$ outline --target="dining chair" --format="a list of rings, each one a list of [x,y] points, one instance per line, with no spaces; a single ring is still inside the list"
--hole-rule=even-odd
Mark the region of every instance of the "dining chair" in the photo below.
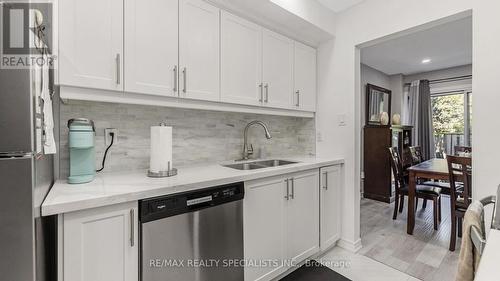
[[[447,159],[450,182],[451,222],[451,234],[449,250],[454,252],[456,243],[457,231],[458,229],[458,236],[461,237],[462,231],[462,221],[466,211],[472,200],[472,187],[471,183],[472,175],[472,159],[469,157],[461,157],[448,155]]]
[[[424,160],[423,159],[421,151],[421,147],[419,146],[410,146],[409,149],[411,154],[412,160],[412,165],[415,165],[420,163]]]
[[[408,190],[409,186],[407,181],[405,180],[402,162],[397,147],[390,147],[389,150],[392,168],[395,180],[395,193],[396,191],[395,204],[393,217],[394,221],[397,217],[398,209],[400,213],[403,211],[404,201],[404,197],[408,195]],[[441,188],[438,187],[416,184],[416,200],[415,209],[418,205],[418,199],[421,198],[425,200],[432,200],[433,202],[434,229],[437,230],[441,219]]]
[[[459,153],[472,153],[472,147],[468,146],[454,146],[454,152],[455,156],[459,156]]]
[[[449,194],[450,187],[449,183],[440,181],[436,181],[427,179],[418,179],[418,183],[422,185],[426,185],[433,186],[441,188],[442,195],[443,194]],[[412,165],[416,165],[424,161],[423,160],[423,159],[420,146],[410,146],[409,149],[413,160]],[[423,207],[424,208],[426,208],[426,200],[424,200]]]

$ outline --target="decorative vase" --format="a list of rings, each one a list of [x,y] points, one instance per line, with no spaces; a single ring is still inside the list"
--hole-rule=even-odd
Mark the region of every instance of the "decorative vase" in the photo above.
[[[397,113],[393,115],[392,120],[392,124],[395,125],[401,125],[401,118],[400,114]]]
[[[380,119],[381,125],[388,125],[389,123],[389,117],[387,112],[382,112],[380,115]]]

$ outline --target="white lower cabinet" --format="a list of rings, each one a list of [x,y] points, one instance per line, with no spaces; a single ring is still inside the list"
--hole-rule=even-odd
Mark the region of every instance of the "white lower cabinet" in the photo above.
[[[297,173],[292,175],[288,181],[290,195],[287,204],[287,231],[286,235],[287,239],[287,258],[295,262],[299,262],[306,259],[313,254],[319,251],[319,199],[318,180],[319,182],[318,170],[316,170]]]
[[[320,169],[320,223],[321,227],[320,232],[320,246],[322,251],[327,249],[335,244],[340,237],[340,228],[341,196],[342,179],[341,174],[341,165],[325,167]]]
[[[139,254],[138,237],[138,214],[137,202],[126,203],[63,214],[62,256],[62,262],[64,281],[135,281],[139,280],[138,271],[138,258]]]
[[[245,182],[244,217],[244,255],[248,265],[245,269],[245,280],[271,280],[290,268],[291,262],[298,263],[319,251],[319,193],[318,189],[319,171],[316,169],[308,171]]]
[[[270,280],[284,271],[284,266],[280,264],[270,264],[267,266],[258,263],[266,261],[281,261],[285,255],[286,251],[285,229],[286,209],[286,185],[284,176],[278,176],[276,177],[256,180],[245,183],[244,214],[244,256],[248,263],[255,262],[255,265],[248,265],[245,269],[245,280]]]
[[[340,235],[340,198],[342,183],[342,167],[338,165],[287,174],[245,182],[244,215],[244,257],[247,264],[244,274],[245,281],[263,280],[272,280],[289,269],[292,265],[297,264],[335,244]],[[139,281],[138,202],[125,203],[67,213],[60,215],[59,224],[59,281]]]

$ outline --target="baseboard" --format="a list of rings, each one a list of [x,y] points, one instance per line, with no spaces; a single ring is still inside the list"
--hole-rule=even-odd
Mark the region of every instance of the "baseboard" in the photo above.
[[[387,203],[391,203],[391,197],[389,196],[385,196],[377,194],[375,194],[364,192],[363,194],[363,198],[366,198],[378,201]]]
[[[341,240],[337,241],[337,246],[354,253],[361,249],[362,247],[361,239],[358,239],[355,241],[354,242],[343,239],[339,239]]]

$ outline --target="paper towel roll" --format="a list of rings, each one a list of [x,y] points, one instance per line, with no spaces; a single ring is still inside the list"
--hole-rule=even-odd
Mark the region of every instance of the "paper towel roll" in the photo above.
[[[173,168],[172,155],[172,127],[166,126],[152,126],[151,129],[150,169],[151,172],[156,173],[164,171],[168,171],[169,167],[171,169]]]

